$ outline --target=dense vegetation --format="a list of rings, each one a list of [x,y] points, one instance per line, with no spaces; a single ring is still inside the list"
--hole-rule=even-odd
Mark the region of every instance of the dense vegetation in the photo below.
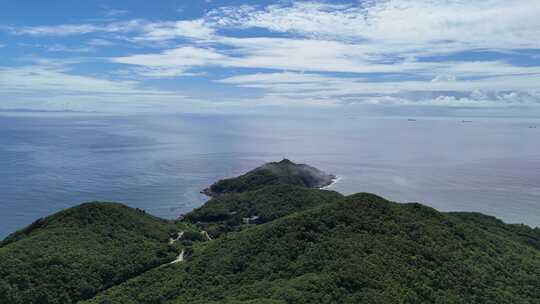
[[[85,204],[40,220],[0,242],[0,303],[73,303],[79,300],[85,304],[129,304],[234,303],[238,304],[333,303],[507,303],[530,304],[540,303],[540,230],[521,225],[508,225],[492,217],[476,213],[443,213],[419,204],[397,204],[372,194],[363,193],[345,197],[335,192],[316,189],[315,180],[332,177],[314,168],[285,160],[265,165],[240,177],[216,183],[215,197],[177,222],[162,220],[119,204],[105,203]]]
[[[396,204],[370,194],[357,194],[338,202],[332,202],[235,233],[231,233],[206,244],[204,248],[194,253],[185,263],[154,270],[102,293],[86,304],[121,303],[125,304],[134,303],[538,303],[540,298],[540,251],[507,225],[487,217],[480,220],[489,224],[477,225],[475,219],[467,214],[445,214],[419,204]],[[532,229],[526,228],[528,233],[535,234]]]
[[[227,232],[238,231],[243,228],[256,224],[265,223],[281,217],[326,203],[341,199],[343,196],[337,192],[314,189],[309,189],[295,186],[283,185],[269,186],[259,190],[240,193],[222,195],[209,201],[199,208],[186,215],[185,220],[191,222],[204,229],[214,237],[216,237]]]
[[[540,251],[540,228],[536,228],[532,229],[526,225],[520,224],[505,224],[500,220],[492,216],[488,216],[480,213],[468,212],[454,212],[448,214],[454,216],[459,220],[468,222],[468,223],[476,226],[480,229],[496,232],[502,235],[512,236],[512,238],[517,239],[534,247]]]
[[[251,171],[238,177],[221,180],[214,184],[204,191],[207,195],[216,196],[225,193],[236,193],[260,189],[266,186],[275,185],[292,185],[311,188],[319,188],[327,185],[331,183],[334,177],[333,175],[327,174],[313,167],[303,164],[296,164],[287,159],[281,161],[268,163]]]
[[[78,300],[92,297],[99,291],[124,281],[175,258],[178,250],[168,245],[169,235],[179,229],[172,223],[146,214],[141,210],[132,209],[120,204],[108,203],[87,203],[37,221],[28,227],[7,237],[0,246],[0,303],[18,304],[41,303],[74,303]]]

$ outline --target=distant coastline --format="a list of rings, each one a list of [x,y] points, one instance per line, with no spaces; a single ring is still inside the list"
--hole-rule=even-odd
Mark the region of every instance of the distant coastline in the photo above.
[[[52,110],[32,109],[22,108],[8,109],[4,109],[0,108],[0,112],[15,113],[87,113],[84,111],[79,111],[67,109],[65,110]]]

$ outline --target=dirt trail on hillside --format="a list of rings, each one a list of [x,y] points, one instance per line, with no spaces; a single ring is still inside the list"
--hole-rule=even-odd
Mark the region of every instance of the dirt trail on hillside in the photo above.
[[[178,256],[174,261],[170,262],[170,264],[173,264],[177,263],[185,261],[184,260],[184,258],[185,250],[182,250]]]

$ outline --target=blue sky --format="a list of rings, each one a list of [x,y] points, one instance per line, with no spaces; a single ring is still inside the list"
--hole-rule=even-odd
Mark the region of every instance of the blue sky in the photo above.
[[[134,112],[149,111],[208,112],[307,111],[312,110],[345,113],[382,110],[391,113],[407,113],[413,109],[426,113],[464,113],[510,115],[539,115],[540,110],[540,0],[397,0],[333,1],[220,1],[216,0],[168,1],[22,1],[3,1],[0,5],[0,109],[23,108],[54,110],[70,109],[75,110]]]

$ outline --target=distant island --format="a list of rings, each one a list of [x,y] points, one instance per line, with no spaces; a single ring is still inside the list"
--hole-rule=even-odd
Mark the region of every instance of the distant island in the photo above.
[[[212,197],[202,206],[176,220],[165,220],[118,203],[98,202],[85,203],[37,220],[27,227],[11,234],[0,243],[0,303],[18,304],[69,303],[94,304],[133,304],[228,303],[232,304],[351,303],[537,303],[540,298],[540,228],[507,224],[493,217],[477,213],[455,212],[445,213],[417,203],[395,203],[373,194],[361,193],[347,196],[321,188],[331,183],[335,176],[310,166],[284,160],[263,165],[238,177],[220,180],[203,191]]]
[[[206,195],[213,197],[228,193],[236,193],[256,190],[267,186],[276,185],[290,185],[311,188],[321,188],[330,185],[337,176],[328,174],[318,169],[305,164],[296,164],[286,158],[278,162],[273,162],[265,164],[255,169],[250,171],[243,175],[235,178],[224,179],[219,181],[202,191]]]

